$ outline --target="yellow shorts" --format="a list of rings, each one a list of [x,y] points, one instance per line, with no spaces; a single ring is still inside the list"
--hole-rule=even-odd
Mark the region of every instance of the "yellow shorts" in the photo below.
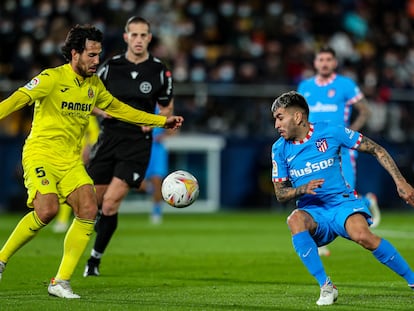
[[[27,161],[23,163],[24,173],[24,181],[28,193],[27,206],[33,209],[33,201],[37,192],[44,194],[54,193],[58,196],[60,204],[64,203],[66,199],[73,191],[81,186],[88,184],[94,185],[91,178],[87,173],[84,165],[82,161],[79,161],[75,163],[67,169],[62,169],[62,168],[45,161],[37,160],[32,161]]]

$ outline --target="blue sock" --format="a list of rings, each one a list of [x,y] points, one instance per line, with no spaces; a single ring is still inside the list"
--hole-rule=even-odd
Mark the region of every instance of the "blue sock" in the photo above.
[[[327,278],[327,276],[322,264],[322,262],[318,254],[318,248],[316,244],[308,231],[304,231],[294,235],[292,238],[292,242],[295,250],[298,255],[310,273],[315,277],[318,282],[320,286],[323,286]]]
[[[154,203],[152,211],[153,216],[154,215],[161,216],[162,212],[161,204],[159,203]]]
[[[386,240],[382,239],[377,249],[371,252],[380,262],[388,267],[396,273],[401,276],[410,284],[414,284],[414,274],[408,264],[405,260],[398,252],[393,245]]]

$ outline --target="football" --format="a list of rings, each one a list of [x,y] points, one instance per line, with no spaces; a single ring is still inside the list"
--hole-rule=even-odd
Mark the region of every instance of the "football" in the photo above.
[[[174,207],[178,208],[182,208],[186,207],[190,205],[198,198],[199,192],[199,185],[197,179],[193,175],[186,171],[182,170],[178,170],[171,173],[163,179],[161,191],[163,198],[168,204]]]

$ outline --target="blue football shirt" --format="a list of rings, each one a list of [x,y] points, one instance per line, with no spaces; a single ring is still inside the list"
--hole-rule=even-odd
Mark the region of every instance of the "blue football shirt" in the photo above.
[[[297,203],[299,208],[305,205],[332,205],[339,204],[344,200],[350,197],[354,197],[353,189],[349,188],[345,182],[341,169],[340,156],[339,157],[341,147],[357,149],[362,139],[362,134],[340,125],[333,125],[329,122],[318,122],[311,125],[307,138],[302,141],[288,141],[281,137],[272,145],[272,178],[273,182],[281,182],[290,180],[293,186],[296,187],[306,184],[311,180],[322,178],[326,180],[321,188],[315,189],[316,195],[305,194],[299,198]]]
[[[359,88],[352,79],[338,74],[335,74],[332,79],[325,83],[321,83],[316,77],[312,77],[301,82],[298,87],[298,92],[304,96],[309,106],[310,111],[309,122],[330,121],[348,127],[350,124],[350,119],[352,111],[352,105],[363,97],[363,95]]]

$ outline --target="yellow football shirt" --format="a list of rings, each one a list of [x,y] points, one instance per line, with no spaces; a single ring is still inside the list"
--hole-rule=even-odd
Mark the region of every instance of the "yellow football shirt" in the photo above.
[[[26,105],[34,104],[34,113],[31,131],[26,141],[23,151],[23,160],[26,158],[31,160],[46,159],[51,163],[67,168],[80,159],[81,153],[81,143],[88,125],[90,114],[95,106],[105,111],[113,117],[139,125],[164,126],[166,118],[136,110],[114,98],[106,89],[99,77],[95,75],[85,78],[75,73],[69,63],[58,67],[44,70],[24,86],[20,88],[10,97],[0,104],[0,119]],[[19,101],[14,102],[15,98]]]

